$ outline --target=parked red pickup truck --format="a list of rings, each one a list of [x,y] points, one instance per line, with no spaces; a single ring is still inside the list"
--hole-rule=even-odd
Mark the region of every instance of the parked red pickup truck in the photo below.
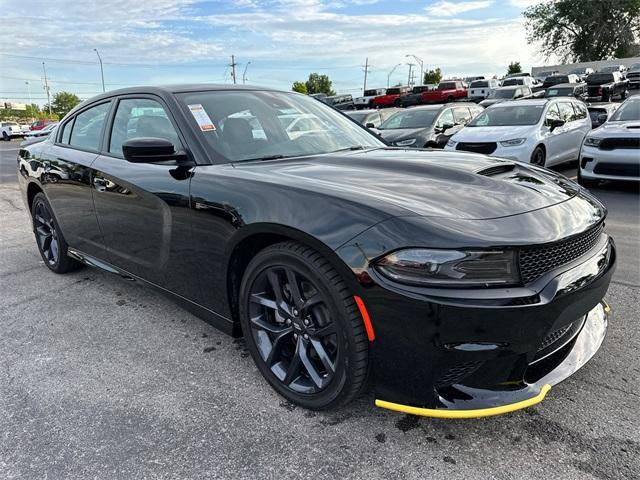
[[[461,81],[444,81],[439,83],[437,89],[426,92],[423,93],[423,103],[444,103],[467,97],[467,90]]]
[[[375,107],[389,107],[394,106],[398,107],[401,106],[401,101],[400,99],[401,95],[405,95],[411,91],[410,87],[394,87],[386,89],[386,94],[375,97],[372,101],[372,105]]]

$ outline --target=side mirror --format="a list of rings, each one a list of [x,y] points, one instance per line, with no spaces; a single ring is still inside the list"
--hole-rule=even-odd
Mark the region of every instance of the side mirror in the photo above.
[[[368,128],[375,128],[375,127],[374,123],[369,122],[365,124],[365,127]]]
[[[441,132],[445,132],[445,131],[454,127],[454,124],[450,123],[444,123],[441,128]]]
[[[557,128],[562,126],[566,123],[563,120],[555,119],[553,121],[552,119],[550,126],[550,130],[552,131]]]
[[[172,160],[181,161],[187,160],[187,156],[185,152],[176,152],[173,144],[168,140],[160,138],[150,137],[139,137],[125,141],[122,146],[123,155],[126,160],[133,163],[149,163]]]
[[[599,124],[602,124],[606,122],[608,118],[608,116],[606,113],[602,113],[597,116],[597,120]]]

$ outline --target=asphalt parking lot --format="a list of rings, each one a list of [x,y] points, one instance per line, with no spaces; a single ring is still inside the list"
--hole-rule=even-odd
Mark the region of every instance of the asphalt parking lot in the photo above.
[[[262,380],[242,341],[229,338],[151,290],[88,267],[70,275],[56,276],[41,263],[16,181],[15,160],[18,141],[0,143],[0,479],[73,478],[314,478],[640,479],[640,322],[640,203],[637,186],[607,183],[594,191],[609,208],[608,230],[619,247],[619,265],[607,297],[614,314],[605,343],[595,358],[573,377],[553,388],[545,401],[535,407],[500,417],[460,421],[419,418],[377,409],[370,394],[339,410],[325,413],[308,412],[285,402]],[[562,173],[575,177],[575,166],[564,166]]]

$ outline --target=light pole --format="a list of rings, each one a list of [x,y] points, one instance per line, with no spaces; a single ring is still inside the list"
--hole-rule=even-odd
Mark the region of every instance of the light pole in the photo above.
[[[30,88],[30,83],[29,81],[25,81],[25,85],[27,85],[28,92],[29,104],[30,105],[32,104],[32,100]]]
[[[412,68],[414,64],[412,63],[408,63],[409,69],[407,86],[410,87],[411,87],[412,72]]]
[[[251,63],[249,60],[245,66],[243,73],[243,84],[247,83],[246,82],[246,77],[247,69],[250,63]]]
[[[95,51],[98,57],[100,65],[101,76],[103,93],[105,92],[104,74],[103,69],[103,65],[101,57],[97,49],[96,48],[92,49]]]
[[[421,86],[424,82],[424,61],[415,55],[411,54],[406,54],[405,57],[411,57],[415,59],[420,64],[421,70],[420,84]]]
[[[397,67],[398,67],[402,64],[401,63],[397,63],[389,73],[387,77],[387,87],[391,86],[390,85],[390,78],[392,74],[393,74]]]

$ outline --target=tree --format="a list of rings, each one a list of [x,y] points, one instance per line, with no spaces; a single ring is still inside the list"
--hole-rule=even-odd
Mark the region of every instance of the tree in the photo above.
[[[295,81],[292,86],[292,91],[304,94],[308,94],[307,88],[305,82]]]
[[[522,70],[520,62],[511,62],[508,67],[507,75],[512,74],[522,73]]]
[[[564,61],[582,62],[629,57],[637,50],[637,45],[640,34],[640,0],[554,0],[529,7],[523,13],[527,30],[527,41],[540,43],[540,51],[548,57],[553,54],[559,56]]]
[[[424,73],[423,83],[424,85],[433,84],[439,84],[442,79],[442,74],[441,70],[438,66],[435,70],[430,70]]]
[[[308,94],[324,93],[328,96],[332,96],[335,95],[335,91],[332,88],[332,82],[327,75],[321,75],[317,73],[311,73],[305,83],[306,89]]]
[[[63,118],[67,113],[81,102],[80,98],[76,95],[69,92],[62,91],[55,94],[53,102],[51,104],[51,108],[52,112],[56,114],[59,118]],[[48,106],[44,106],[44,110],[48,111]]]

